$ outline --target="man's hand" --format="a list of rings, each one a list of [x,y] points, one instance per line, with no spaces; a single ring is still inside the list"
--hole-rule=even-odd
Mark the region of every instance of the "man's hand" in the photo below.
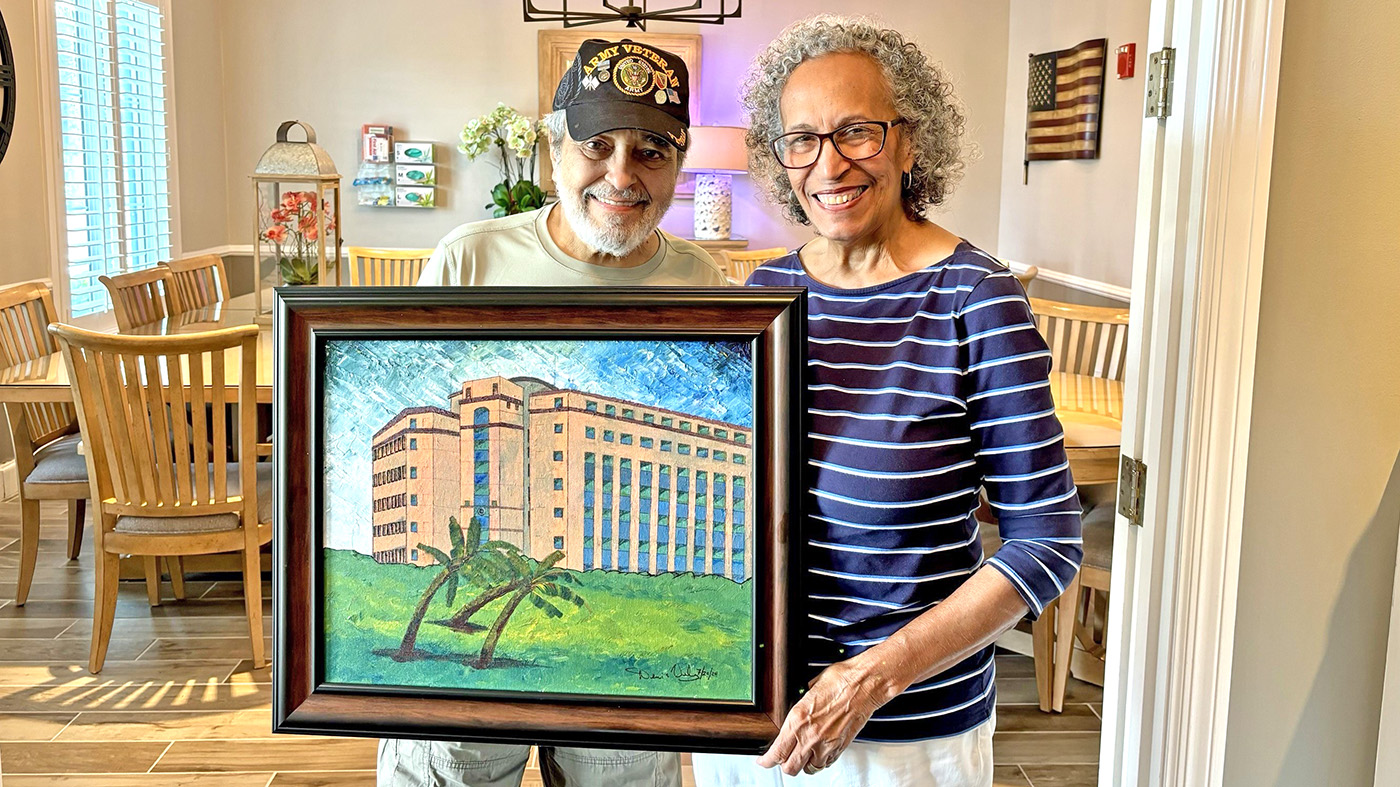
[[[767,769],[780,764],[784,773],[794,776],[803,771],[813,773],[834,763],[879,707],[898,691],[890,692],[890,680],[868,668],[868,653],[829,666],[810,682],[807,693],[789,712],[774,742],[757,762]]]

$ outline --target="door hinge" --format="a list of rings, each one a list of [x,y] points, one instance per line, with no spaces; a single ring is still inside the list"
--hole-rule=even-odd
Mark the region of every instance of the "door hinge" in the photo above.
[[[1120,467],[1118,513],[1134,525],[1143,526],[1143,520],[1147,466],[1140,461],[1122,454]]]
[[[1145,117],[1163,119],[1170,115],[1173,93],[1173,84],[1175,57],[1175,49],[1169,47],[1150,55],[1147,78],[1146,110]]]

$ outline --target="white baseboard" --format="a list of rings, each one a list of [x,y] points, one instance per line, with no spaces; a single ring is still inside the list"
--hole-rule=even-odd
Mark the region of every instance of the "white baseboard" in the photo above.
[[[19,488],[19,480],[17,474],[16,460],[10,460],[0,465],[0,500],[6,500],[18,494]]]
[[[1039,269],[1037,279],[1126,304],[1131,300],[1131,289],[1071,274],[1060,272],[1038,265]],[[1032,266],[1026,263],[1002,259],[1001,261],[1017,273],[1022,273]]]
[[[1102,687],[1104,682],[1104,667],[1103,663],[1084,652],[1076,643],[1070,661],[1070,675],[1078,679]],[[996,641],[997,646],[1018,654],[1033,657],[1033,640],[1030,634],[1013,629],[1002,634]]]

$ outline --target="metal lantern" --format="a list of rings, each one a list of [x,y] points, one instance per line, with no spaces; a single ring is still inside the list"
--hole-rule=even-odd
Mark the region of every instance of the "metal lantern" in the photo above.
[[[255,199],[255,229],[254,264],[258,311],[263,312],[271,310],[271,295],[264,296],[264,284],[274,287],[284,284],[339,284],[341,243],[340,228],[340,177],[328,153],[316,143],[315,131],[310,125],[299,121],[286,121],[278,127],[277,140],[262,156],[252,176]],[[293,126],[300,126],[306,135],[303,142],[288,141],[288,133]],[[271,274],[265,277],[262,271],[270,262]],[[332,269],[336,280],[330,278]]]

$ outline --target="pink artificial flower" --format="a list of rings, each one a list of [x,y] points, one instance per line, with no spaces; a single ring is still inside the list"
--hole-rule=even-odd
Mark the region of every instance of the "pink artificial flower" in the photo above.
[[[282,208],[278,208],[271,211],[270,216],[273,221],[280,223],[286,222],[293,216],[289,209]]]
[[[302,232],[304,239],[309,242],[313,242],[317,240],[318,236],[318,232],[313,223],[313,225],[308,229],[304,229]]]
[[[274,243],[284,243],[287,237],[287,227],[281,224],[274,224],[266,230],[264,234],[266,239]]]
[[[298,204],[307,204],[314,205],[315,201],[315,192],[296,192],[295,194]]]
[[[286,192],[283,196],[280,204],[283,209],[293,209],[297,204],[297,192]]]

